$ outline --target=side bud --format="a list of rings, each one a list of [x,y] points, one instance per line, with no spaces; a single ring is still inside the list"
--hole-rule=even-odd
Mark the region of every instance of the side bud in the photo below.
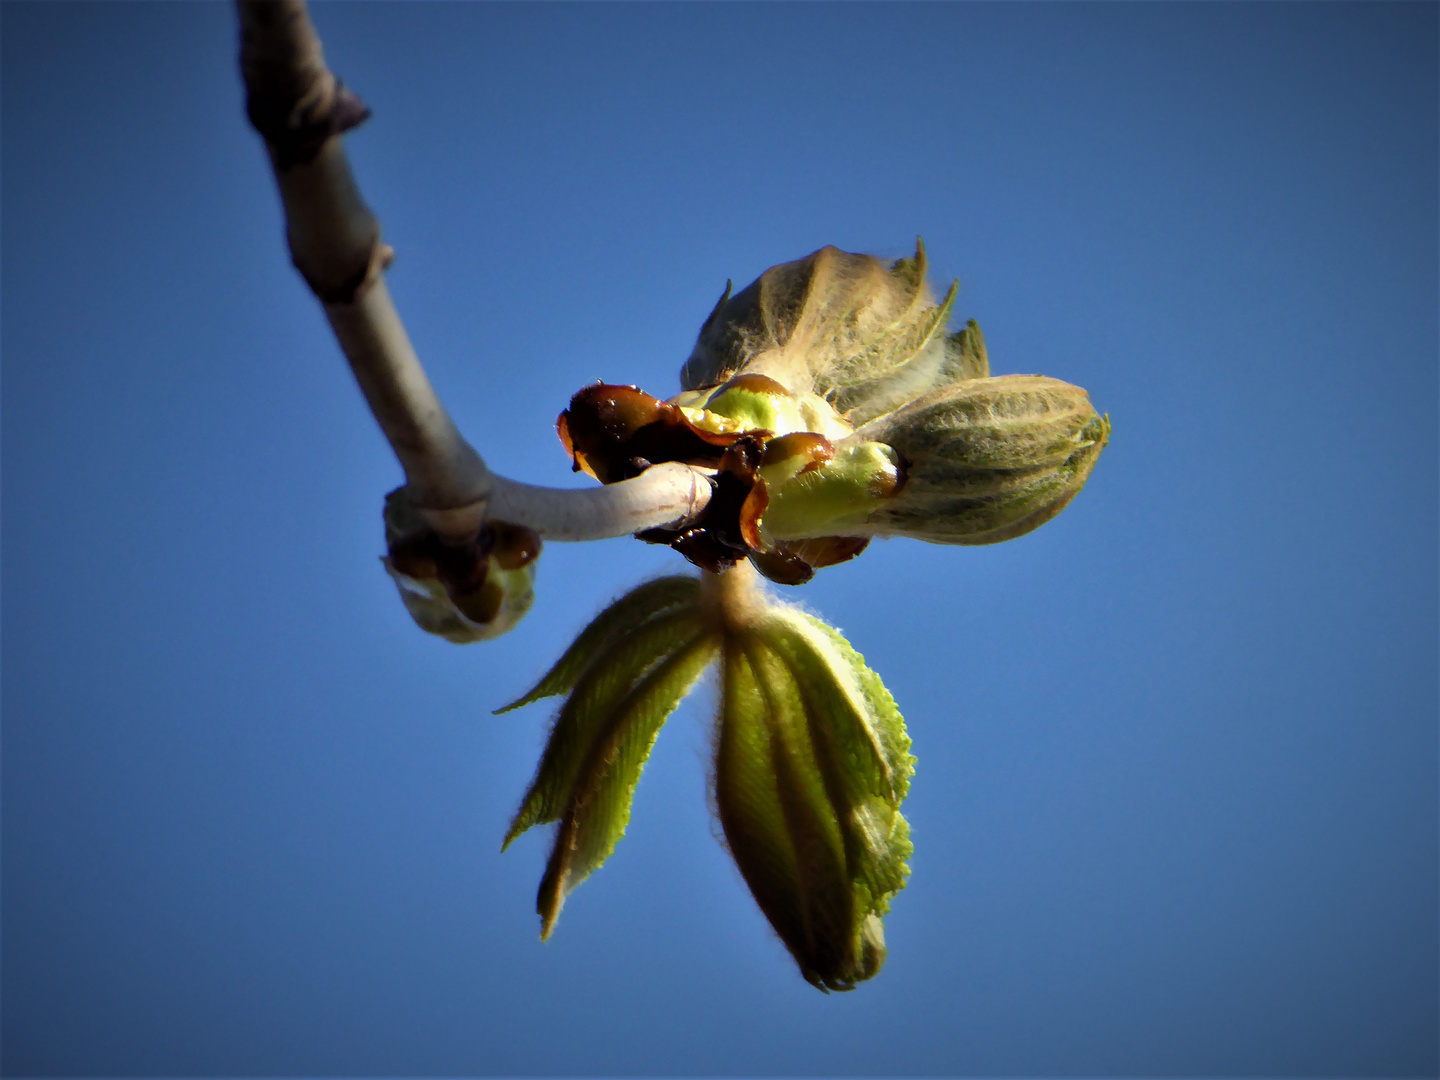
[[[973,545],[995,543],[1023,535],[1056,516],[1082,488],[1110,435],[1109,419],[1097,413],[1083,389],[1048,377],[1015,375],[962,381],[935,390],[900,410],[857,431],[851,439],[881,441],[899,453],[906,479],[896,495],[870,514],[866,526],[877,535],[904,535],[934,543]]]
[[[486,522],[475,537],[457,545],[437,535],[410,501],[403,486],[387,494],[384,513],[388,555],[382,560],[413,620],[424,630],[458,644],[489,640],[508,632],[520,621],[533,602],[533,583],[541,542],[539,536],[528,528],[503,522]]]

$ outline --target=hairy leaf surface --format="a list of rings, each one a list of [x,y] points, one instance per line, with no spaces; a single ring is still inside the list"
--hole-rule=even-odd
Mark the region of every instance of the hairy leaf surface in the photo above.
[[[580,782],[580,773],[592,747],[606,734],[614,717],[626,708],[629,698],[646,676],[695,644],[707,632],[697,610],[683,608],[655,617],[617,641],[590,664],[559,712],[537,772],[502,844],[502,849],[533,825],[557,820],[565,813]]]
[[[689,635],[680,647],[669,652],[611,706],[579,726],[593,734],[571,781],[552,853],[537,896],[537,909],[542,918],[542,939],[549,936],[566,896],[606,860],[625,832],[635,789],[660,728],[714,657],[719,644],[713,635],[702,632]]]
[[[835,760],[834,767],[844,771],[848,790],[896,799],[893,771],[876,728],[871,722],[869,704],[855,678],[849,659],[835,648],[829,636],[817,630],[810,619],[794,608],[775,608],[754,626],[755,634],[787,664],[803,698],[807,714],[821,719],[820,737]]]
[[[908,829],[897,807],[912,765],[898,711],[878,681],[836,631],[794,610],[776,608],[725,641],[720,724],[716,750],[716,803],[729,847],[756,900],[810,982],[825,990],[846,990],[877,973],[885,958],[881,921],[891,895],[904,886],[909,848]]]
[[[669,612],[698,605],[700,582],[696,577],[678,575],[658,578],[644,583],[614,602],[597,616],[581,633],[556,663],[533,688],[521,697],[495,711],[497,715],[522,707],[540,699],[565,693],[573,689],[581,676],[601,653],[640,624]]]

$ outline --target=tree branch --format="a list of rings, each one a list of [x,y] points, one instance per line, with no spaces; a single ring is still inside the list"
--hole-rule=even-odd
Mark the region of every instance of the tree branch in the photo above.
[[[357,190],[340,136],[367,118],[370,110],[327,69],[319,41],[302,0],[237,0],[241,29],[240,65],[246,89],[248,118],[266,142],[285,213],[292,262],[321,303],[367,402],[402,466],[413,501],[443,536],[471,537],[486,516],[528,526],[550,540],[586,540],[625,535],[657,526],[675,526],[698,515],[709,501],[711,486],[702,474],[682,464],[651,468],[634,480],[590,490],[549,489],[511,481],[491,473],[480,456],[460,434],[436,394],[409,339],[382,276],[394,253],[381,239],[380,225]]]

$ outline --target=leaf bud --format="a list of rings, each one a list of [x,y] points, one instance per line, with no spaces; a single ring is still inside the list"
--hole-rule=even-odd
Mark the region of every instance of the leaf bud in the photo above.
[[[925,284],[927,261],[923,244],[917,241],[916,255],[888,264],[874,257],[825,247],[800,260],[774,266],[734,297],[728,288],[706,321],[680,376],[683,389],[691,392],[725,383],[738,375],[762,375],[779,382],[798,397],[823,399],[841,419],[855,426],[902,405],[938,383],[984,374],[972,343],[943,333],[956,295],[954,286],[937,305]],[[809,425],[789,430],[814,430],[831,437],[830,430]]]
[[[404,486],[387,494],[384,513],[388,555],[382,560],[412,618],[423,630],[459,644],[493,639],[514,628],[533,603],[533,584],[541,540],[533,530],[509,523],[486,522],[472,540],[456,544],[438,536],[411,502]]]
[[[1048,377],[1015,375],[958,382],[938,389],[858,431],[851,440],[884,442],[898,454],[906,477],[896,494],[867,517],[868,532],[903,535],[935,543],[974,545],[993,543],[1023,535],[1054,517],[1081,490],[1110,435],[1109,419],[1097,413],[1083,389]]]

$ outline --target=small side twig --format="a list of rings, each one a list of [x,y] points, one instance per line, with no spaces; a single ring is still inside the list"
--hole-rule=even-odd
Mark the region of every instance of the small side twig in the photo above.
[[[364,120],[370,112],[329,70],[303,0],[237,0],[241,27],[240,59],[250,121],[266,142],[284,209],[292,262],[321,303],[369,406],[402,466],[413,501],[443,536],[472,536],[486,516],[528,526],[552,541],[599,539],[682,523],[698,515],[708,503],[711,487],[702,475],[683,465],[653,468],[631,481],[591,490],[549,489],[511,481],[490,472],[480,455],[461,435],[436,394],[411,343],[382,276],[394,253],[382,240],[379,222],[360,196],[340,136]]]

